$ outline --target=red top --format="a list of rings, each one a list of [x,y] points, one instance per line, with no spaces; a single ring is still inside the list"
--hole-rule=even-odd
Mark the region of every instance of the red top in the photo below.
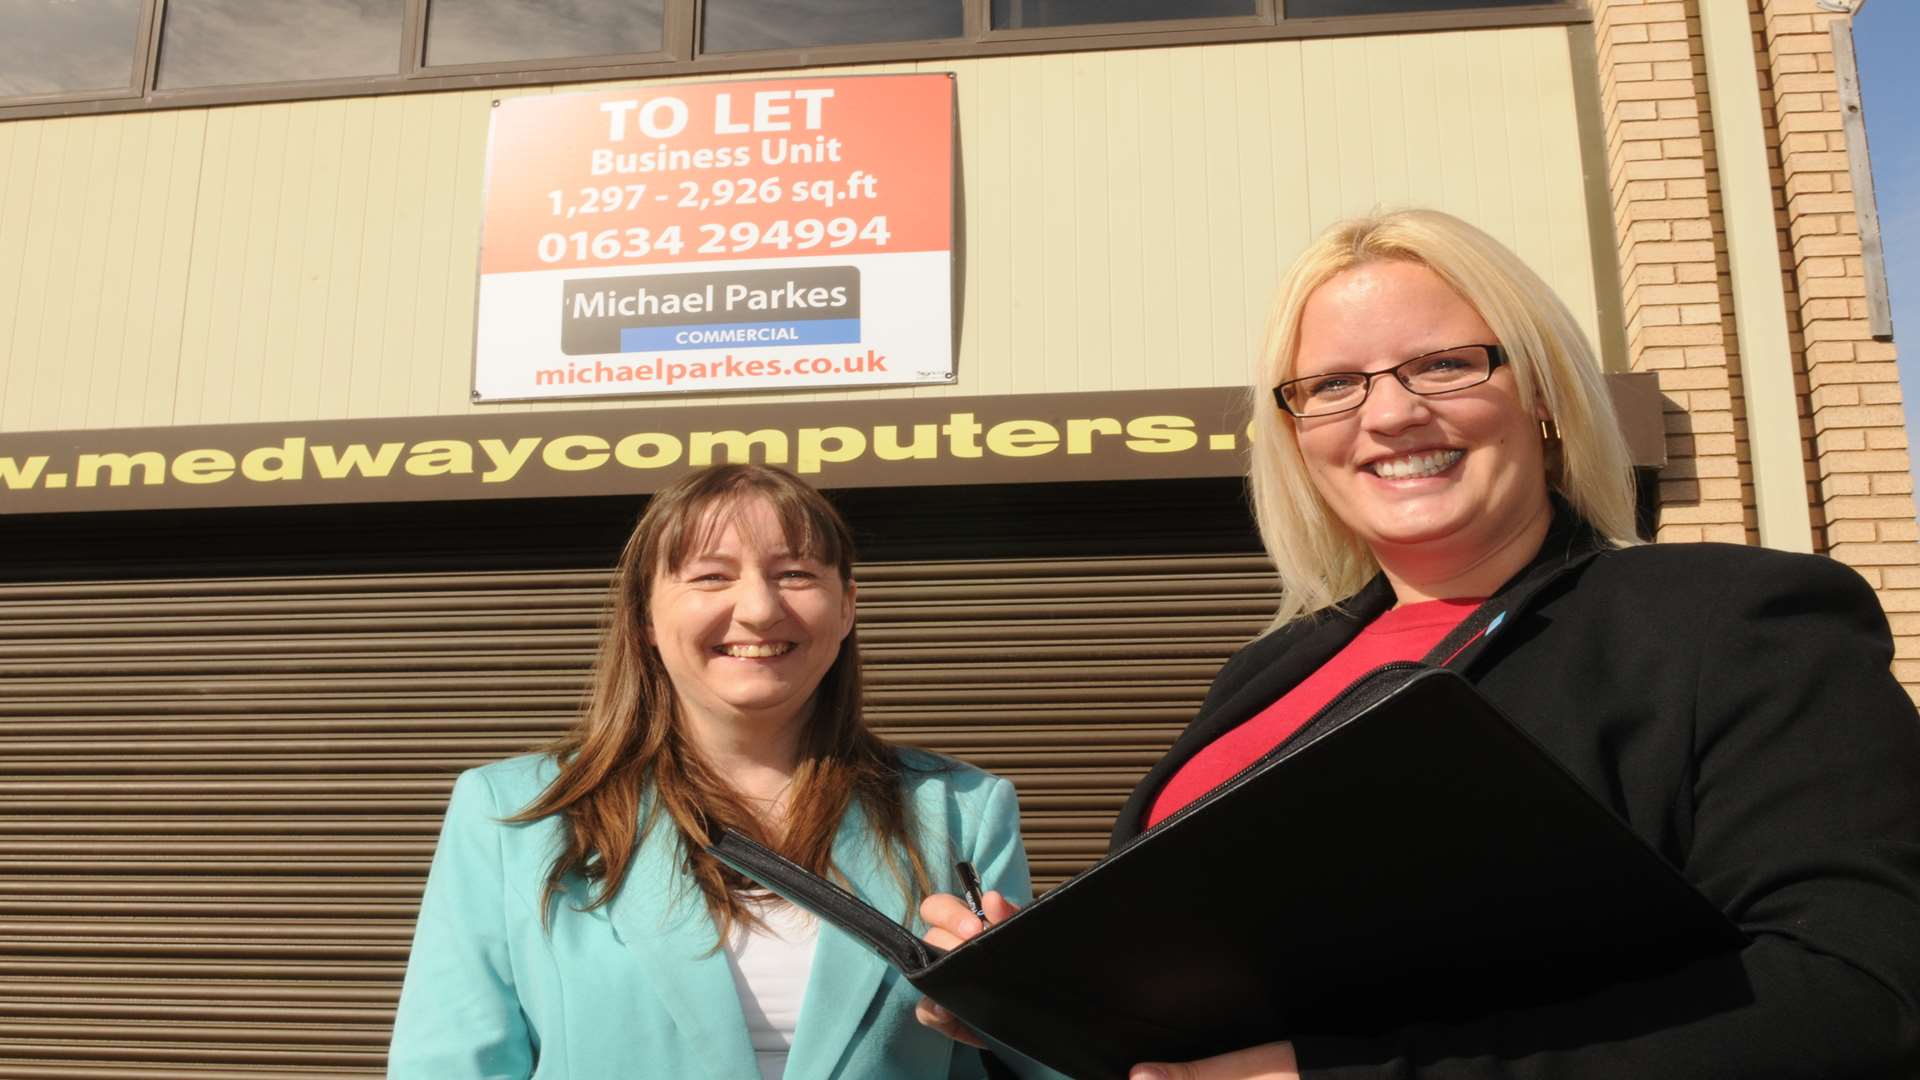
[[[1365,627],[1352,642],[1271,705],[1201,749],[1169,778],[1152,802],[1144,824],[1149,828],[1241,771],[1280,744],[1357,678],[1390,661],[1419,661],[1482,603],[1485,598],[1431,600],[1389,610]]]

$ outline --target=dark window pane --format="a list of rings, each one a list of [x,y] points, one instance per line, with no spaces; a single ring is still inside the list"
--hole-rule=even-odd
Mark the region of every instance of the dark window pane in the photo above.
[[[1522,6],[1536,6],[1554,0],[1284,0],[1284,17],[1301,18],[1451,11],[1471,9]]]
[[[426,62],[431,66],[658,52],[662,47],[662,0],[431,0],[428,17]]]
[[[399,68],[404,0],[168,0],[165,10],[157,85],[166,89],[397,74]]]
[[[963,31],[963,0],[704,0],[702,52],[725,52],[878,42],[898,42],[955,38]]]
[[[1256,13],[1256,0],[992,0],[991,11],[992,26],[997,29],[1078,25],[1082,24],[1178,20],[1251,15]]]
[[[139,0],[0,0],[0,97],[8,97],[125,88],[131,85]]]

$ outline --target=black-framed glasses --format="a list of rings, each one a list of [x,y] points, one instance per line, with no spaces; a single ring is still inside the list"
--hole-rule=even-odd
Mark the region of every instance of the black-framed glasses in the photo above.
[[[1424,396],[1442,395],[1488,382],[1494,370],[1509,360],[1503,349],[1494,343],[1451,347],[1417,356],[1385,369],[1372,372],[1325,372],[1286,381],[1273,388],[1277,406],[1298,418],[1325,416],[1357,409],[1365,402],[1375,379],[1390,374],[1410,392]]]

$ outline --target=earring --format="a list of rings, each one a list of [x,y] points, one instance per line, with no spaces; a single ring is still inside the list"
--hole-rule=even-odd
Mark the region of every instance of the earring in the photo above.
[[[1557,489],[1563,481],[1564,457],[1564,445],[1556,422],[1550,417],[1542,416],[1538,422],[1543,442],[1542,453],[1549,485]]]

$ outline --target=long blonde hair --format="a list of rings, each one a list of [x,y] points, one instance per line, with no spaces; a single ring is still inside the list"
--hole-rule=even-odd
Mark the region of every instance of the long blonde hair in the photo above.
[[[1339,222],[1322,233],[1294,262],[1280,283],[1262,348],[1253,363],[1250,382],[1253,446],[1250,485],[1257,526],[1279,576],[1282,596],[1273,627],[1332,606],[1361,589],[1380,569],[1368,546],[1333,513],[1315,489],[1295,439],[1291,417],[1284,417],[1273,398],[1273,387],[1293,375],[1304,305],[1316,289],[1343,271],[1374,261],[1405,261],[1427,266],[1477,311],[1509,356],[1522,407],[1530,411],[1541,403],[1560,431],[1561,454],[1548,482],[1605,539],[1620,546],[1636,543],[1630,459],[1597,358],[1569,310],[1538,275],[1507,247],[1462,219],[1433,210],[1405,210]]]
[[[530,821],[559,814],[564,844],[551,865],[542,896],[543,925],[574,874],[594,884],[587,910],[605,904],[619,891],[646,831],[664,826],[676,832],[682,859],[725,941],[734,923],[761,923],[745,899],[760,890],[706,854],[705,847],[726,827],[750,836],[818,875],[831,875],[831,850],[841,819],[857,801],[875,846],[911,904],[931,889],[902,785],[902,765],[892,749],[865,726],[858,631],[849,631],[814,695],[783,829],[770,830],[726,777],[713,769],[686,739],[669,673],[646,633],[652,587],[659,575],[677,570],[748,501],[761,500],[772,510],[790,550],[835,568],[844,586],[852,583],[853,542],[844,520],[823,496],[785,470],[761,465],[722,465],[688,475],[654,495],[620,555],[609,596],[607,622],[593,673],[591,695],[575,727],[550,749],[561,770],[541,795],[508,821]]]

